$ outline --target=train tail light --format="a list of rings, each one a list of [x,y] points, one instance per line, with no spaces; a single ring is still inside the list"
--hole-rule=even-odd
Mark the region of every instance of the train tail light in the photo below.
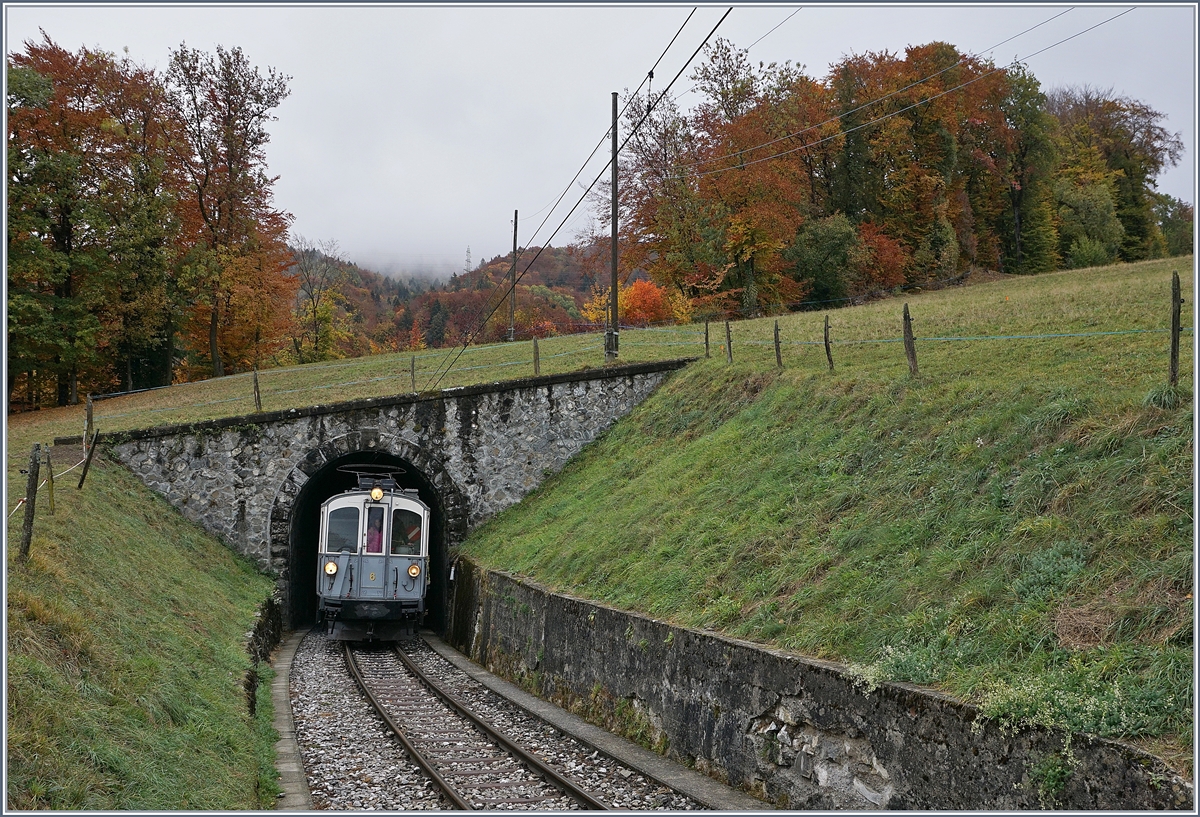
[[[407,572],[409,576],[415,579],[420,575],[421,571],[420,565],[416,563],[412,563],[409,567]]]

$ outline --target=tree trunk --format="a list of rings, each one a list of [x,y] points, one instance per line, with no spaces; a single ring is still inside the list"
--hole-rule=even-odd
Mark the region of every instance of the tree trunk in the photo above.
[[[218,326],[218,303],[217,294],[214,292],[213,302],[209,332],[210,356],[212,360],[213,371],[214,377],[220,377],[224,376],[224,368],[220,357],[217,338]]]
[[[70,393],[70,378],[68,372],[59,370],[56,375],[57,389],[56,405],[60,406],[65,406],[69,405]]]

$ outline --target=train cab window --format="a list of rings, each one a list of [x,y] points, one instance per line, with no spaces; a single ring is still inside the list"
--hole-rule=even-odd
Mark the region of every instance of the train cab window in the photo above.
[[[326,552],[357,552],[359,537],[359,508],[340,508],[330,511],[328,518],[328,531],[326,547]]]
[[[420,555],[421,525],[421,516],[413,511],[401,509],[395,509],[393,513],[390,551],[391,555]]]
[[[366,554],[379,554],[383,552],[383,527],[385,512],[384,507],[370,507],[367,511],[367,523]]]

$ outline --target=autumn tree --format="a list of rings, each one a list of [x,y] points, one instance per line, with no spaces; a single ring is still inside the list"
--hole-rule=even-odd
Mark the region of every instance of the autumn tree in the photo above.
[[[1168,131],[1162,124],[1164,115],[1142,102],[1085,86],[1056,89],[1049,96],[1047,102],[1048,111],[1058,122],[1061,142],[1079,155],[1086,155],[1094,150],[1112,174],[1116,215],[1122,226],[1119,253],[1121,260],[1132,261],[1166,254],[1162,236],[1157,229],[1153,213],[1156,175],[1179,162],[1184,147],[1179,134]]]
[[[80,378],[103,389],[116,381],[132,387],[134,363],[149,357],[161,346],[169,311],[164,294],[178,236],[179,180],[166,156],[166,147],[174,137],[162,87],[154,73],[107,53],[83,49],[72,54],[43,34],[41,42],[26,42],[24,52],[10,56],[8,107],[8,191],[10,394],[15,373],[25,373],[29,398],[37,403],[36,373],[45,372],[56,380],[56,400],[60,405],[78,401]]]
[[[1168,254],[1172,256],[1189,255],[1193,253],[1194,245],[1194,210],[1192,205],[1164,193],[1156,194],[1154,210],[1158,225],[1163,234]]]
[[[186,265],[184,281],[195,303],[191,324],[194,338],[202,326],[207,336],[207,353],[214,376],[223,376],[232,351],[221,347],[223,321],[235,320],[240,311],[236,303],[236,292],[258,290],[276,297],[265,306],[274,314],[257,321],[261,331],[284,331],[293,298],[281,297],[287,288],[280,263],[290,216],[273,208],[272,201],[273,178],[266,173],[265,149],[270,137],[266,127],[274,118],[272,111],[288,96],[288,77],[268,68],[265,76],[252,66],[240,48],[217,47],[215,56],[182,45],[172,53],[167,76],[171,102],[186,131],[186,147],[175,152],[187,175],[194,210],[196,242]],[[278,336],[259,340],[274,346]]]
[[[298,364],[329,359],[333,353],[335,334],[335,309],[337,300],[341,297],[338,286],[344,279],[343,264],[336,241],[331,240],[315,242],[298,235],[293,242],[295,261],[293,272],[297,280],[297,331],[293,338],[293,346]]]

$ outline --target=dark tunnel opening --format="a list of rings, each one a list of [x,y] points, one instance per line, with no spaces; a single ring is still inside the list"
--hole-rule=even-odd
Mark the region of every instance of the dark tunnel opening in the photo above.
[[[328,498],[357,486],[356,475],[339,470],[339,466],[364,465],[393,467],[398,468],[397,481],[400,488],[417,488],[419,498],[431,508],[430,545],[430,584],[426,601],[427,615],[423,626],[441,634],[444,630],[446,619],[446,594],[448,582],[448,547],[444,508],[439,494],[430,481],[413,465],[404,459],[383,451],[361,451],[347,454],[329,462],[309,478],[300,491],[292,507],[290,523],[291,560],[289,572],[290,578],[291,628],[296,629],[308,627],[316,622],[318,603],[316,588],[320,505]]]

